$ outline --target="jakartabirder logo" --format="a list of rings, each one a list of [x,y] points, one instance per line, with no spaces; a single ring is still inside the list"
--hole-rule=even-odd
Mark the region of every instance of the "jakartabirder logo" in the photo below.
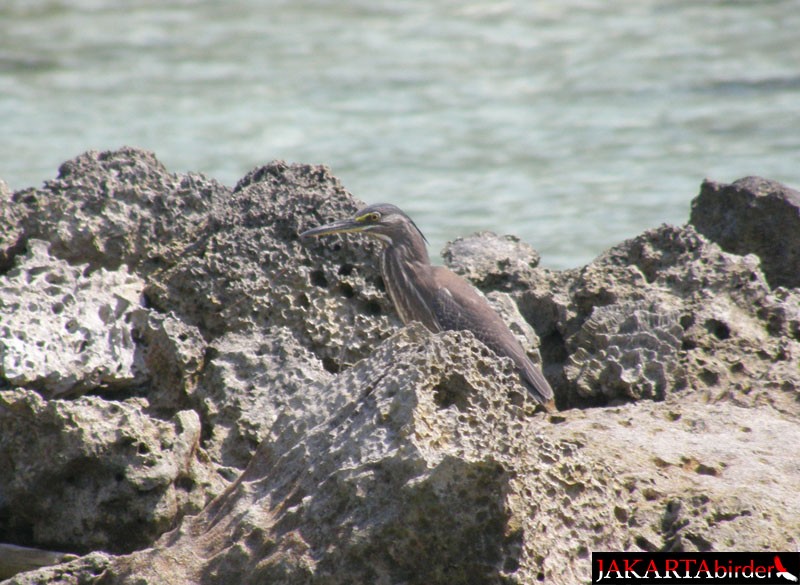
[[[739,585],[743,583],[756,583],[769,584],[797,582],[800,574],[800,554],[787,552],[663,552],[657,553],[637,552],[600,552],[592,554],[592,582],[611,585],[624,583],[630,585],[655,583],[659,585],[686,584],[701,585],[707,583]]]

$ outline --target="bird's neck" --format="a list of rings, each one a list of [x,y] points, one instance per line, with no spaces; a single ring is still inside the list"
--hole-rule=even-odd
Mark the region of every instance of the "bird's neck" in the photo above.
[[[430,262],[424,242],[419,242],[419,245],[411,245],[405,244],[400,246],[390,245],[385,248],[381,257],[381,271],[386,289],[403,323],[408,323],[414,320],[420,320],[433,330],[434,326],[431,319],[425,319],[420,313],[417,300],[420,294],[415,279],[414,267],[422,265],[429,266]]]
[[[429,265],[430,261],[426,244],[421,239],[417,240],[416,239],[410,242],[405,242],[401,245],[389,245],[385,247],[382,254],[383,263],[402,263],[406,264],[415,263]]]

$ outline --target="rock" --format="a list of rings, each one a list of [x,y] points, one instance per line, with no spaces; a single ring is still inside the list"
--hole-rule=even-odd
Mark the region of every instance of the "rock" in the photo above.
[[[321,410],[323,386],[330,382],[332,375],[325,370],[321,362],[300,345],[286,328],[268,334],[250,334],[230,333],[215,341],[210,348],[210,357],[202,383],[194,396],[211,434],[204,441],[205,449],[213,460],[226,467],[245,469],[261,441],[296,440],[328,415],[327,411]]]
[[[162,314],[147,309],[138,309],[131,314],[132,329],[137,351],[137,359],[147,376],[146,385],[150,411],[161,413],[167,417],[179,410],[196,406],[192,401],[197,385],[202,377],[207,357],[207,343],[197,328],[183,322],[172,313]]]
[[[89,389],[113,390],[142,383],[142,374],[136,360],[136,348],[132,337],[130,315],[140,306],[144,282],[124,269],[111,272],[101,269],[86,276],[88,264],[73,266],[49,255],[47,242],[31,239],[27,241],[28,251],[24,257],[17,257],[18,265],[0,281],[0,376],[13,386],[35,387],[47,396],[55,397],[69,393],[82,393]]]
[[[603,402],[611,403],[618,399],[664,399],[668,390],[675,391],[685,387],[685,379],[679,358],[683,333],[680,323],[680,309],[668,305],[638,301],[628,301],[612,305],[597,307],[574,337],[575,351],[571,353],[565,372],[566,378],[574,383],[576,391],[581,397],[603,397]]]
[[[100,552],[94,552],[87,555],[65,563],[19,574],[3,582],[3,585],[87,585],[98,580],[113,556]]]
[[[702,550],[772,548],[790,547],[800,525],[800,506],[792,486],[800,478],[791,453],[774,449],[775,441],[800,441],[800,431],[794,421],[772,410],[745,409],[726,402],[702,407],[682,400],[646,401],[614,408],[569,411],[558,416],[530,415],[518,405],[511,364],[498,359],[468,333],[432,334],[413,324],[386,341],[371,357],[333,379],[321,396],[348,397],[344,406],[330,400],[330,417],[284,449],[264,442],[239,482],[198,516],[190,517],[150,549],[111,561],[104,583],[324,583],[382,582],[391,583],[549,583],[569,585],[590,579],[589,553],[593,550]]]
[[[564,412],[564,422],[547,428],[547,436],[554,441],[570,439],[579,443],[581,453],[591,461],[604,460],[611,469],[612,477],[624,485],[624,491],[607,501],[605,506],[613,509],[615,520],[624,525],[622,542],[596,545],[593,550],[705,551],[710,550],[789,550],[797,532],[800,501],[792,495],[794,478],[798,473],[792,453],[773,447],[785,440],[793,441],[799,432],[795,417],[788,417],[770,408],[745,408],[726,402],[710,404],[681,397],[669,397],[663,402],[644,401],[619,407]]]
[[[25,237],[49,241],[53,254],[72,263],[87,263],[94,269],[101,267],[114,270],[124,263],[135,269],[142,260],[149,260],[152,268],[156,268],[163,258],[169,258],[195,240],[195,232],[203,226],[210,208],[229,195],[229,190],[218,183],[196,174],[174,175],[169,173],[151,152],[131,148],[123,148],[116,151],[99,152],[91,151],[62,164],[57,179],[45,182],[43,189],[27,189],[13,194],[12,202],[20,217]]]
[[[283,450],[265,441],[239,482],[201,515],[190,518],[151,549],[114,561],[106,573],[107,583],[208,582],[352,583],[356,582],[461,583],[527,583],[544,571],[540,562],[546,557],[556,566],[564,566],[564,535],[577,533],[568,548],[574,558],[596,541],[621,542],[623,531],[605,502],[623,489],[601,461],[588,461],[570,441],[553,441],[546,436],[543,416],[531,418],[518,405],[525,391],[518,386],[510,361],[501,361],[468,333],[433,334],[414,324],[383,343],[372,356],[334,378],[321,395],[328,397],[329,417]],[[565,513],[560,493],[565,485],[579,486],[571,492],[570,505],[588,514]],[[560,541],[563,546],[556,557],[548,557],[549,548]],[[587,574],[587,565],[569,570],[574,577]],[[225,515],[225,528],[221,530],[213,519]],[[346,397],[344,404],[329,397]],[[201,558],[213,559],[207,567]]]
[[[448,243],[442,253],[443,260],[450,268],[474,282],[481,288],[490,288],[500,290],[505,286],[512,286],[515,281],[527,281],[533,269],[539,265],[540,259],[538,252],[515,236],[509,235],[499,236],[491,232],[480,232],[468,237],[458,238]]]
[[[793,452],[774,448],[800,441],[800,288],[776,284],[777,269],[755,244],[737,253],[698,225],[657,227],[612,248],[584,267],[559,272],[541,269],[536,251],[513,237],[482,233],[454,242],[442,256],[480,288],[535,357],[539,355],[562,412],[548,416],[534,409],[507,360],[499,359],[469,333],[431,334],[420,326],[400,327],[378,272],[377,244],[362,238],[299,242],[298,232],[352,214],[360,205],[324,167],[275,162],[252,171],[230,191],[203,177],[170,175],[149,152],[124,149],[108,153],[87,153],[62,167],[61,176],[40,189],[0,195],[0,298],[2,302],[3,347],[17,351],[0,382],[0,542],[90,554],[74,561],[14,576],[12,583],[119,583],[556,583],[587,582],[592,550],[786,550],[799,532],[798,470]],[[76,298],[74,314],[93,324],[91,355],[105,355],[99,371],[59,328],[53,299],[67,293]],[[778,219],[758,212],[762,240],[779,246]],[[13,366],[47,347],[34,374],[17,375]],[[715,197],[738,197],[736,190],[721,188]],[[30,349],[13,349],[19,340],[34,339]],[[752,203],[764,211],[769,195]]]
[[[7,184],[0,178],[0,274],[5,272],[12,266],[14,257],[22,250],[23,230],[21,224],[20,212],[11,200],[12,194]]]
[[[352,243],[345,239],[300,243],[297,234],[309,228],[353,213],[361,206],[324,167],[276,162],[252,172],[238,184],[233,194],[213,210],[195,245],[172,267],[154,276],[146,294],[162,310],[172,310],[188,323],[198,326],[209,337],[251,330],[265,331],[281,327],[288,328],[299,342],[321,360],[328,371],[334,373],[364,357],[394,330],[399,322],[384,292],[378,268],[377,245],[362,238]]]
[[[771,286],[793,288],[800,286],[800,192],[779,183],[758,177],[747,177],[729,184],[706,181],[702,184],[700,193],[692,202],[690,223],[701,233],[729,252],[740,255],[755,254],[761,259],[764,273]]]
[[[117,552],[128,552],[146,545],[170,526],[178,516],[190,511],[196,511],[206,504],[208,494],[220,491],[223,483],[209,466],[195,458],[201,431],[198,415],[192,411],[183,411],[169,421],[153,419],[144,414],[142,399],[112,403],[96,397],[84,397],[73,401],[45,400],[35,392],[27,390],[0,391],[0,516],[4,519],[0,539],[75,552],[86,552],[99,549]]]
[[[797,289],[772,291],[766,281],[756,255],[741,256],[725,252],[687,225],[683,227],[662,226],[614,247],[583,268],[556,273],[511,262],[509,275],[502,281],[473,278],[486,294],[502,290],[514,300],[525,320],[532,324],[539,336],[545,373],[554,389],[560,408],[594,406],[643,399],[662,400],[671,393],[696,392],[713,401],[723,397],[741,404],[767,402],[784,411],[798,413],[797,390],[800,386],[798,315]],[[469,266],[492,266],[492,237],[479,235],[469,250],[480,256],[486,248],[489,260],[448,257],[453,268],[469,276]]]

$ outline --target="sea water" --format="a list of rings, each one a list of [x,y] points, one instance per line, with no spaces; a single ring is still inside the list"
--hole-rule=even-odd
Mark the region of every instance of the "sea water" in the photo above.
[[[800,186],[800,0],[538,0],[352,0],[234,1],[187,0],[0,0],[0,177],[17,190],[56,176],[58,164],[88,149],[105,150],[127,145],[152,149],[172,172],[200,171],[230,185],[254,167],[274,159],[325,164],[364,202],[393,202],[406,210],[427,234],[435,256],[447,240],[482,229],[515,234],[539,250],[545,267],[560,268],[583,265],[609,246],[663,223],[683,224],[703,178],[728,182],[753,173]]]

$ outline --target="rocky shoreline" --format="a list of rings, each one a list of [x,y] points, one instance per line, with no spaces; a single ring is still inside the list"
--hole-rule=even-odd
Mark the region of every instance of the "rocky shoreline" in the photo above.
[[[252,171],[231,189],[199,174],[171,175],[150,152],[127,148],[111,152],[89,152],[63,164],[56,179],[13,194],[0,186],[0,544],[0,577],[10,584],[57,583],[548,583],[570,585],[588,580],[592,550],[795,550],[800,530],[799,466],[796,449],[800,436],[800,192],[754,176],[729,185],[704,182],[685,226],[662,225],[615,246],[584,267],[560,272],[539,268],[536,250],[514,237],[482,233],[451,242],[442,254],[447,264],[481,289],[518,334],[554,386],[559,414],[538,413],[517,384],[509,362],[497,358],[468,333],[431,334],[418,325],[402,328],[382,287],[375,244],[360,238],[300,243],[302,230],[351,214],[361,205],[325,167],[275,162]],[[66,562],[15,575],[4,545],[62,551],[46,562]]]

